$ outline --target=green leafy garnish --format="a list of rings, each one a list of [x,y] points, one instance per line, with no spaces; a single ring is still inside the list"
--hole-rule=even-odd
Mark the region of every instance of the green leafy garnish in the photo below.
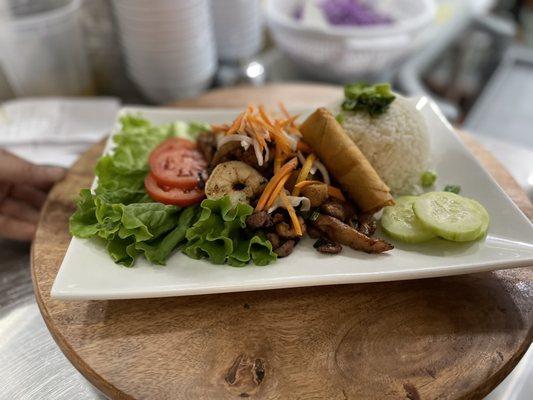
[[[426,171],[421,175],[420,182],[423,187],[429,187],[433,186],[437,178],[437,175],[435,171],[429,170],[427,171]]]
[[[335,118],[340,125],[342,125],[344,122],[345,118],[343,114],[342,113],[338,113],[335,117]]]
[[[257,265],[266,265],[276,260],[277,256],[272,250],[272,245],[266,238],[257,235],[252,236],[245,230],[247,217],[252,214],[253,209],[250,205],[241,203],[234,206],[228,196],[215,200],[205,199],[201,205],[202,211],[198,221],[186,232],[187,243],[183,249],[184,253],[195,259],[206,258],[214,264],[222,264],[227,263],[231,265],[240,267],[245,265],[251,260]]]
[[[451,192],[457,194],[459,194],[461,190],[461,186],[459,185],[446,185],[443,190],[443,191],[447,192]]]
[[[342,109],[346,111],[362,111],[366,112],[372,116],[376,116],[386,112],[390,104],[394,101],[395,97],[391,90],[390,84],[385,83],[373,85],[371,85],[364,83],[357,83],[344,86],[345,101],[342,104]]]

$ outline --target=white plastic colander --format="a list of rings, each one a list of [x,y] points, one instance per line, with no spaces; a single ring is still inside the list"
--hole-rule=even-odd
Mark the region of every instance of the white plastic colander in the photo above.
[[[377,11],[392,18],[392,24],[350,27],[342,26],[331,26],[325,27],[311,26],[294,18],[294,11],[306,1],[320,1],[318,0],[267,0],[266,8],[267,20],[273,39],[283,52],[308,74],[327,81],[345,82],[380,74],[395,67],[404,59],[415,51],[424,41],[423,31],[434,21],[436,5],[434,0],[376,0],[371,2],[372,7]]]

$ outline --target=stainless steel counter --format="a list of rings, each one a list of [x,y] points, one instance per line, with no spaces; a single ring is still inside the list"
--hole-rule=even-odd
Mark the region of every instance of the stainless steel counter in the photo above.
[[[96,392],[68,361],[54,342],[45,325],[34,299],[29,266],[29,245],[0,240],[0,400],[100,400],[106,398]]]

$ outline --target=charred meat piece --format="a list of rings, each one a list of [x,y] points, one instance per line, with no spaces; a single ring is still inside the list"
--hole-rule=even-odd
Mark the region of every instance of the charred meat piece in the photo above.
[[[216,150],[216,140],[215,136],[212,132],[206,131],[207,132],[202,132],[198,135],[197,142],[198,149],[202,154],[209,166],[212,160]]]
[[[299,237],[296,233],[294,229],[289,223],[285,222],[281,222],[275,225],[275,230],[276,232],[281,238],[286,239],[291,239]],[[305,235],[306,233],[306,227],[305,222],[301,216],[298,216],[298,220],[300,224],[302,230],[302,234]]]
[[[327,200],[329,196],[328,192],[328,188],[326,184],[318,183],[317,184],[313,184],[303,188],[301,191],[301,195],[308,198],[310,200],[310,204],[311,208],[315,208],[320,206],[322,204]]]
[[[273,251],[279,256],[277,257],[281,258],[285,257],[291,254],[294,249],[296,242],[293,240],[287,240],[277,248]]]
[[[314,243],[313,247],[319,252],[326,254],[337,254],[341,252],[343,247],[339,244],[328,239],[324,238],[320,238]]]
[[[213,168],[217,165],[224,162],[228,161],[233,160],[232,153],[236,151],[240,148],[242,148],[240,143],[235,141],[231,141],[226,143],[219,148],[214,154],[209,167]]]
[[[341,244],[348,246],[355,250],[360,250],[369,253],[381,253],[393,249],[392,245],[380,239],[374,239],[367,236],[356,230],[338,219],[328,215],[321,215],[312,223],[319,229],[330,239]]]
[[[360,232],[367,236],[372,236],[375,232],[377,228],[377,224],[375,219],[374,219],[372,215],[368,214],[363,214],[358,216],[358,225],[356,229]]]
[[[272,220],[273,224],[278,224],[278,223],[286,221],[286,217],[281,213],[279,212],[272,214]]]
[[[259,211],[253,213],[247,217],[246,222],[247,227],[252,228],[250,229],[256,230],[262,228],[268,228],[273,226],[272,220],[269,214],[265,211]]]
[[[248,147],[246,150],[241,146],[240,142],[234,141],[226,143],[219,148],[214,155],[211,161],[210,167],[212,168],[223,162],[234,160],[241,161],[262,172],[269,170],[272,159],[271,158],[261,166],[259,166],[257,160],[253,146]]]
[[[319,239],[322,235],[321,231],[313,226],[314,225],[309,225],[307,228],[307,234],[313,239]]]
[[[329,200],[320,206],[320,209],[323,213],[338,219],[342,221],[348,221],[356,215],[355,209],[347,202],[341,202],[333,200]]]
[[[279,237],[276,233],[272,232],[268,232],[266,235],[267,239],[269,240],[272,245],[272,247],[274,250],[281,246],[281,242]]]

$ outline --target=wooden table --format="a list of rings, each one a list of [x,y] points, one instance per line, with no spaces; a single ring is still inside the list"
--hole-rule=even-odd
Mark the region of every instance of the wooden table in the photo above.
[[[347,285],[186,297],[120,301],[58,301],[50,298],[50,289],[70,239],[66,223],[74,208],[72,202],[81,187],[88,187],[93,177],[92,169],[103,147],[99,143],[81,157],[65,179],[53,189],[44,210],[33,247],[32,268],[36,298],[46,323],[58,345],[79,371],[109,397],[117,399],[227,399],[242,398],[275,399],[479,399],[488,393],[512,370],[531,342],[533,314],[533,270],[529,268],[433,279],[384,283]],[[272,104],[281,99],[288,105],[320,105],[335,99],[340,95],[339,88],[328,86],[277,85],[267,87],[218,90],[197,99],[175,104],[190,107],[244,106],[250,102]],[[462,135],[471,149],[525,213],[533,218],[533,208],[524,193],[500,164],[469,137]]]

